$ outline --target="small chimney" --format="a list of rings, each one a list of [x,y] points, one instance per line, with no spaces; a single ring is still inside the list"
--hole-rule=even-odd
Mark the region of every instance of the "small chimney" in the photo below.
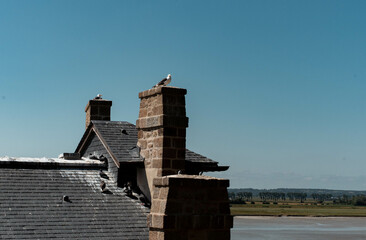
[[[138,131],[138,146],[142,149],[140,153],[144,160],[146,175],[151,194],[153,190],[153,178],[176,174],[180,170],[184,170],[186,141],[186,129],[188,126],[188,118],[186,117],[185,100],[185,96],[188,90],[179,88],[163,86],[147,90],[139,93],[139,98],[141,99],[140,106],[139,118],[136,123]]]
[[[102,99],[101,97],[97,97],[94,99],[89,101],[85,109],[86,115],[86,127],[87,129],[89,125],[92,120],[99,120],[110,121],[110,115],[112,103],[112,101]]]

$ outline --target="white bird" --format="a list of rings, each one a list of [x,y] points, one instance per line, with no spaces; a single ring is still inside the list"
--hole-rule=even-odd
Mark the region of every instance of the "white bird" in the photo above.
[[[168,85],[171,81],[171,74],[168,74],[166,78],[163,79],[158,83],[154,86],[152,87],[155,88],[159,86],[164,86]]]
[[[102,99],[102,94],[97,94],[97,96],[93,99]]]

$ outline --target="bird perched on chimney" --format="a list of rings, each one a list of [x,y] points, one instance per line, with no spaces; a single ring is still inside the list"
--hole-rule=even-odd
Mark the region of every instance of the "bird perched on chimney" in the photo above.
[[[164,86],[168,85],[171,81],[171,74],[168,74],[166,78],[163,79],[158,83],[154,86],[152,87],[155,88],[159,86]]]
[[[97,94],[97,96],[93,99],[102,99],[102,95],[101,94]]]

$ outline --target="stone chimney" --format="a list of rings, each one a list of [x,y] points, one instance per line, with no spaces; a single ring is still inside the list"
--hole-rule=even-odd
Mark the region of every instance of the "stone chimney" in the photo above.
[[[168,176],[154,178],[154,192],[151,210],[148,216],[149,236],[149,240],[230,240],[230,230],[233,226],[233,218],[230,214],[227,186],[229,188],[229,180],[225,179],[220,179],[206,176],[190,175],[172,175]]]
[[[86,128],[88,127],[92,119],[93,120],[99,120],[110,121],[110,115],[112,103],[112,101],[106,100],[100,98],[98,99],[89,100],[89,101],[85,109],[86,115]]]
[[[139,93],[140,107],[139,118],[136,123],[138,131],[138,144],[141,156],[144,158],[145,172],[151,198],[152,206],[148,216],[149,240],[189,240],[193,239],[208,240],[229,240],[233,221],[230,211],[227,189],[230,180],[204,176],[177,174],[180,169],[184,173],[185,165],[186,137],[186,129],[188,125],[188,118],[186,117],[185,102],[186,89],[165,86],[155,88]]]
[[[147,90],[139,93],[139,98],[141,99],[140,106],[139,118],[136,123],[138,131],[138,145],[141,149],[140,154],[144,159],[146,176],[151,194],[153,190],[153,178],[176,174],[180,170],[184,171],[186,140],[186,129],[188,126],[188,118],[186,117],[185,102],[186,89],[164,86]]]

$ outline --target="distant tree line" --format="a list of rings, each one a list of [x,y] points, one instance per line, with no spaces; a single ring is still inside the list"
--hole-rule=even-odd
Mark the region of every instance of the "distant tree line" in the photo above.
[[[344,204],[358,206],[366,206],[366,195],[359,195],[353,196],[345,195],[345,194],[333,200],[333,203],[336,204]]]
[[[260,192],[258,193],[258,197],[264,202],[269,200],[274,201],[283,200],[284,202],[287,198],[290,200],[294,200],[303,202],[307,197],[307,193],[293,192],[283,193],[285,192],[270,192],[266,191],[268,192]],[[252,201],[253,197],[253,193],[249,192],[229,192],[229,198],[232,203],[245,203],[245,201]]]
[[[326,200],[330,200],[334,197],[333,196],[332,194],[323,194],[313,193],[312,195],[311,193],[311,197],[316,201],[322,202]]]
[[[229,192],[251,192],[253,195],[253,197],[259,197],[259,192],[283,192],[281,193],[296,192],[307,193],[309,199],[313,193],[322,194],[332,194],[333,198],[331,199],[333,199],[347,195],[351,198],[354,196],[362,195],[366,195],[366,191],[359,191],[339,190],[318,189],[297,188],[286,188],[268,189],[264,189],[244,188],[231,188],[233,189],[228,189]]]
[[[281,200],[285,201],[287,197],[290,200],[298,200],[302,202],[307,199],[307,193],[295,192],[290,192],[286,193],[282,192],[259,192],[258,197],[263,201],[271,200],[276,201]]]
[[[245,203],[245,201],[251,201],[253,196],[254,195],[250,192],[238,192],[236,193],[233,192],[229,193],[229,198],[231,203]]]
[[[259,198],[263,201],[271,200],[276,201],[280,200],[278,199],[285,200],[286,200],[286,194],[281,192],[259,192]]]
[[[300,200],[300,202],[304,202],[307,198],[307,193],[295,192],[289,192],[288,191],[287,196],[289,199],[290,200]]]
[[[276,202],[279,200],[286,201],[286,199],[293,201],[299,201],[303,202],[307,199],[308,195],[315,201],[322,203],[325,201],[333,201],[333,204],[340,204],[360,206],[366,206],[366,194],[360,191],[355,192],[359,194],[354,194],[355,191],[351,192],[343,191],[344,194],[340,194],[342,191],[319,190],[315,193],[310,192],[311,189],[303,189],[307,191],[307,192],[296,191],[297,189],[292,190],[296,190],[291,192],[285,190],[291,190],[289,189],[278,189],[284,192],[269,190],[265,190],[259,191],[256,189],[242,189],[247,191],[228,191],[230,203],[244,204],[248,201],[254,202],[253,198],[256,197],[260,198],[262,202],[272,201]],[[330,193],[330,192],[337,193],[334,195]]]

